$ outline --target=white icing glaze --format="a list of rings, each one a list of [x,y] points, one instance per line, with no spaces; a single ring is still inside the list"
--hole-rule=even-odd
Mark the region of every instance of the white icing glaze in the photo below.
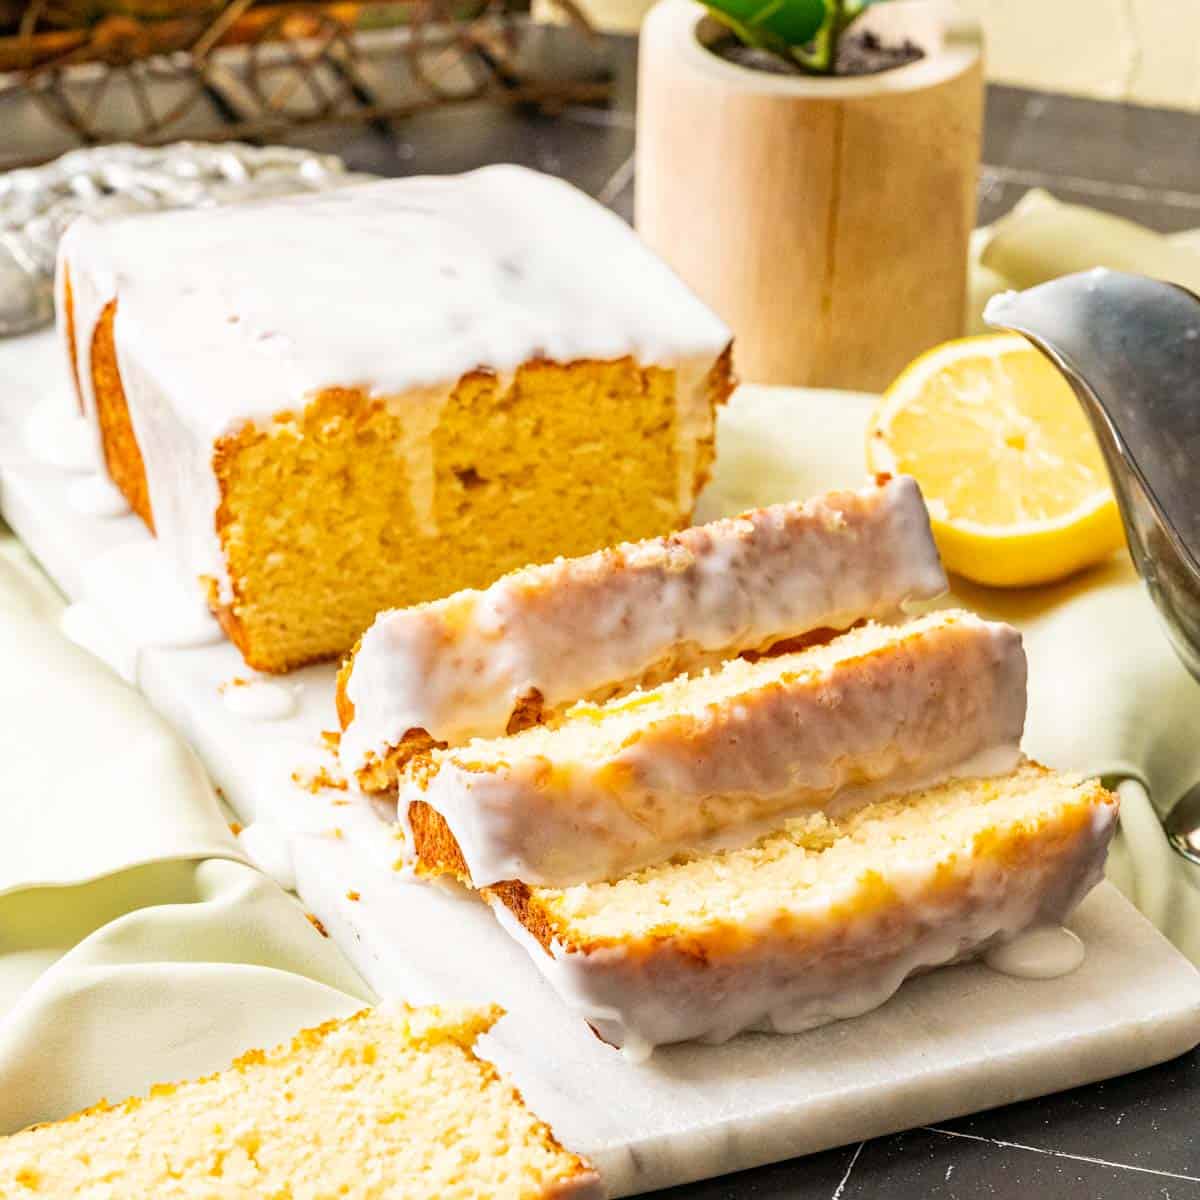
[[[407,729],[423,729],[452,746],[473,737],[502,735],[518,700],[536,688],[551,712],[581,698],[616,694],[649,677],[664,678],[825,626],[842,629],[861,619],[891,617],[907,600],[933,598],[947,586],[916,482],[902,477],[883,486],[777,506],[658,539],[512,573],[482,592],[465,591],[447,600],[381,615],[363,637],[346,689],[355,715],[342,736],[341,757],[350,772],[399,743]]]
[[[60,630],[72,642],[101,660],[129,684],[137,685],[137,646],[120,635],[93,604],[81,602],[67,607],[59,617]]]
[[[292,891],[296,890],[296,878],[290,839],[285,830],[271,822],[261,820],[252,823],[241,830],[238,836],[239,843],[254,866],[273,879],[285,890]]]
[[[731,340],[729,331],[615,216],[566,183],[521,168],[499,165],[454,178],[407,178],[251,205],[116,219],[99,229],[88,217],[75,222],[60,244],[59,264],[69,266],[74,300],[77,357],[85,411],[95,413],[88,362],[94,330],[106,303],[118,297],[114,336],[130,417],[144,460],[157,533],[188,578],[213,577],[228,600],[228,581],[213,521],[218,496],[211,461],[214,440],[243,426],[299,409],[314,392],[327,387],[358,387],[399,407],[413,427],[401,454],[411,470],[414,513],[432,535],[428,434],[448,385],[477,368],[504,374],[539,356],[561,362],[628,357],[667,368],[704,358],[710,366]],[[684,370],[678,395],[680,443],[712,426],[699,417],[692,374]]]
[[[88,474],[72,481],[67,487],[67,501],[74,510],[85,515],[106,518],[112,518],[128,515],[131,510],[124,496],[106,477],[98,474]]]
[[[1025,979],[1054,979],[1070,973],[1082,964],[1086,951],[1084,943],[1076,934],[1060,925],[1046,925],[1032,928],[1006,941],[999,942],[987,950],[983,960],[988,967],[1003,974]]]
[[[85,599],[110,616],[117,631],[138,647],[186,647],[213,644],[222,640],[220,627],[197,594],[189,592],[173,571],[161,548],[153,542],[139,541],[119,546],[96,557],[84,566],[82,591]]]
[[[817,810],[841,812],[885,790],[894,794],[973,773],[980,756],[994,752],[1000,772],[1010,770],[1018,758],[1026,705],[1026,664],[1019,634],[1010,627],[953,612],[932,614],[904,626],[863,628],[824,646],[757,664],[733,663],[718,677],[745,680],[723,700],[671,701],[658,711],[639,697],[609,747],[587,752],[578,741],[595,730],[595,706],[583,706],[556,734],[540,731],[433,753],[434,772],[403,780],[397,812],[420,799],[440,812],[454,834],[476,887],[511,879],[553,887],[615,878],[678,853],[743,842],[787,817]]]
[[[802,942],[790,943],[771,916],[746,927],[734,946],[699,960],[686,946],[664,938],[651,953],[614,944],[587,953],[570,951],[556,941],[548,952],[498,899],[491,898],[492,910],[502,925],[524,948],[566,1005],[614,1047],[631,1043],[635,1057],[644,1055],[647,1047],[691,1040],[720,1044],[742,1031],[795,1033],[865,1013],[886,1002],[911,975],[974,957],[1038,924],[1061,922],[1102,877],[1105,856],[1116,820],[1115,807],[1098,808],[1091,824],[1070,847],[1050,849],[1039,862],[1012,871],[996,863],[974,873],[969,891],[947,900],[923,886],[933,868],[928,864],[880,861],[879,871],[897,892],[882,936],[877,912],[849,920],[838,952],[814,960]],[[833,910],[839,895],[825,890],[816,902]]]
[[[36,461],[69,472],[88,473],[97,471],[98,461],[95,435],[89,424],[63,396],[46,396],[38,402],[30,413],[25,425],[25,447]]]
[[[280,683],[263,680],[245,680],[238,678],[226,683],[221,690],[222,700],[226,709],[236,715],[259,721],[276,721],[288,718],[296,711],[296,699],[292,688]]]

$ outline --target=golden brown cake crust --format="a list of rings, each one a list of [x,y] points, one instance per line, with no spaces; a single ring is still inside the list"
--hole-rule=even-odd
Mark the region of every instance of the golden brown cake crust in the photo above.
[[[113,329],[117,303],[114,299],[103,308],[93,335],[89,361],[103,454],[110,477],[135,512],[153,533],[155,529],[143,459],[132,424],[118,366]]]
[[[65,332],[69,363],[69,371],[79,412],[83,414],[85,410],[79,374],[74,304],[74,299],[69,268],[64,263],[63,272],[63,299]]]
[[[470,886],[470,877],[468,868],[458,843],[442,815],[425,801],[414,801],[408,805],[407,820],[412,834],[415,868],[418,874],[434,876],[448,874],[454,876],[465,885]]]

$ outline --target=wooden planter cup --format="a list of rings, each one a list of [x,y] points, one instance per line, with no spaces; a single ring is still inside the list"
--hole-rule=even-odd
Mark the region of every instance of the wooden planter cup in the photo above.
[[[726,62],[707,48],[722,29],[692,0],[661,0],[648,16],[641,35],[635,220],[640,235],[734,328],[736,369],[744,380],[763,383],[879,390],[922,350],[964,332],[968,237],[974,221],[983,106],[982,43],[978,26],[944,3],[901,0],[869,9],[863,24],[891,42],[907,37],[925,49],[924,59],[877,75],[842,78],[773,75]]]

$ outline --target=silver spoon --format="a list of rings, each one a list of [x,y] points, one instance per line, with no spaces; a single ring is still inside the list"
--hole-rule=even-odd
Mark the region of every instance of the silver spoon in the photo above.
[[[1050,358],[1069,381],[1098,437],[1113,484],[1133,561],[1161,616],[1175,650],[1193,676],[1200,680],[1200,298],[1182,287],[1134,275],[1100,269],[1063,277],[1022,292],[996,296],[985,308],[986,323],[1021,333]],[[1170,842],[1184,856],[1200,864],[1200,787],[1197,783],[1174,806],[1162,822]]]

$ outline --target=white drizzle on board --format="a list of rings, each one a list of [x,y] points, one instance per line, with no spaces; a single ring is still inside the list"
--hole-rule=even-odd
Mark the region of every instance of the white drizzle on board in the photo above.
[[[1009,940],[993,946],[985,953],[983,961],[989,968],[1002,974],[1024,979],[1054,979],[1070,973],[1078,968],[1084,960],[1086,951],[1083,941],[1072,931],[1060,925],[1041,925],[1030,929]]]
[[[40,463],[73,473],[94,473],[98,468],[96,435],[86,419],[71,406],[62,394],[44,396],[31,411],[25,425],[25,444],[30,456]]]
[[[120,545],[93,558],[83,569],[83,596],[100,610],[112,616],[114,624],[138,647],[180,648],[213,644],[223,641],[223,633],[197,593],[190,593],[179,580],[158,542],[140,541]]]
[[[226,682],[221,689],[222,700],[226,709],[235,715],[258,721],[278,721],[290,717],[296,711],[296,699],[293,690],[285,684],[264,680],[247,680],[239,677]]]

